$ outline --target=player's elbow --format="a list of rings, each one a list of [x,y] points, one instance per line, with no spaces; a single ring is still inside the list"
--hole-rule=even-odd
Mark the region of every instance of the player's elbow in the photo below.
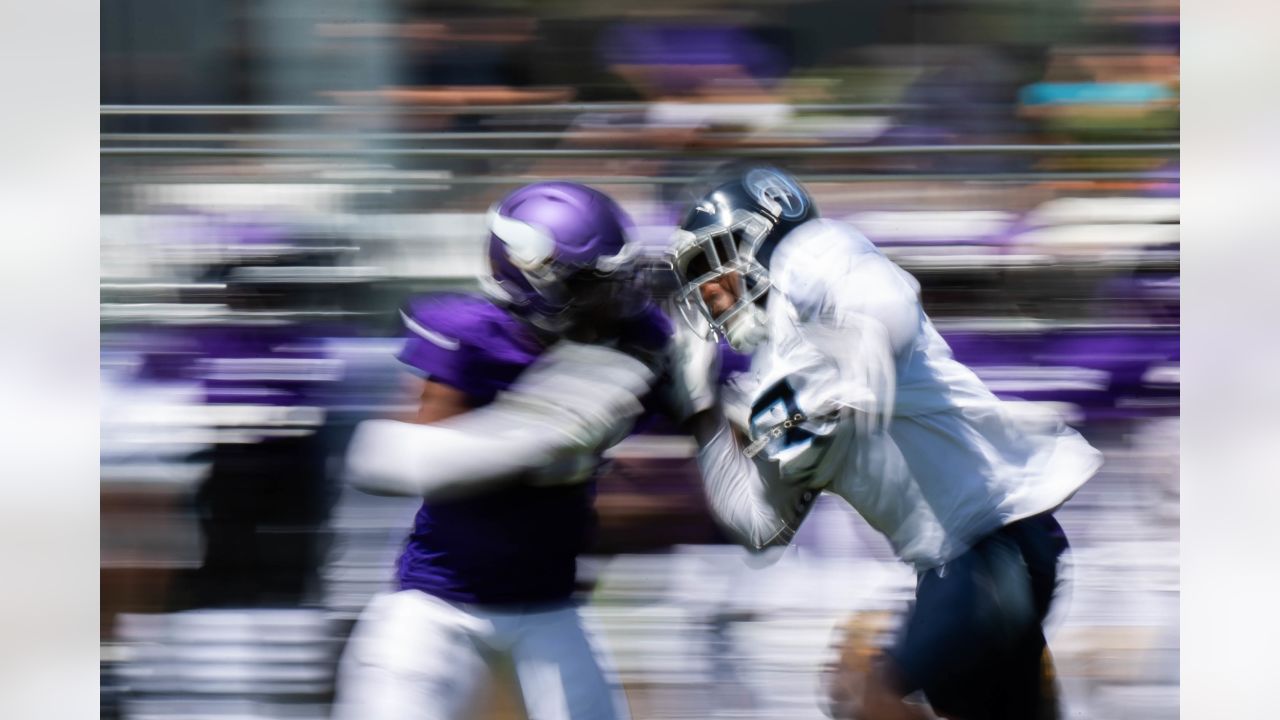
[[[409,496],[424,495],[427,488],[405,468],[398,468],[389,464],[365,447],[359,447],[347,452],[346,462],[343,469],[343,479],[350,486],[370,495],[387,496]]]
[[[428,496],[436,493],[437,488],[426,471],[430,466],[423,454],[423,447],[417,432],[425,426],[380,419],[360,423],[347,448],[343,476],[348,484],[365,493],[382,496]]]
[[[349,458],[344,474],[344,478],[347,484],[356,489],[367,494],[379,496],[409,496],[418,495],[410,479],[401,474],[394,474],[369,470],[357,463],[352,463]]]
[[[784,546],[785,544],[780,545],[776,543],[757,541],[754,541],[743,544],[743,546],[752,556],[763,556],[773,549]]]
[[[776,549],[788,547],[791,541],[791,537],[774,536],[770,538],[753,542],[750,548],[751,552],[756,555],[763,555]]]
[[[495,486],[524,476],[532,468],[546,463],[549,454],[537,452],[538,446],[526,447],[513,440],[507,442],[476,431],[386,420],[370,420],[359,425],[347,451],[345,474],[347,482],[357,489],[376,495],[418,496],[430,501],[447,500],[488,490]]]
[[[772,536],[768,537],[757,537],[741,543],[742,547],[746,550],[749,558],[748,563],[751,567],[760,568],[767,567],[777,562],[784,554],[785,548],[789,545],[791,540],[790,536]]]
[[[467,483],[449,480],[420,466],[410,466],[394,467],[366,453],[348,455],[344,476],[346,483],[355,489],[370,495],[383,496],[419,497],[430,502],[446,501],[478,490],[479,483]]]
[[[738,543],[753,555],[759,556],[767,554],[776,549],[788,546],[794,536],[794,532],[784,524],[781,528],[775,524],[758,523],[732,533]]]

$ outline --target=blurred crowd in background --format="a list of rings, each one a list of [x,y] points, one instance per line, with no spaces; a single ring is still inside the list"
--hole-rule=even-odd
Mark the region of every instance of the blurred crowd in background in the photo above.
[[[341,486],[338,464],[353,424],[404,404],[395,353],[396,308],[414,292],[474,288],[484,270],[485,209],[512,188],[536,179],[577,179],[611,194],[638,220],[636,239],[656,261],[679,218],[686,184],[726,158],[767,158],[797,174],[827,216],[849,220],[922,282],[924,306],[954,350],[998,395],[1054,404],[1107,456],[1107,466],[1058,514],[1074,543],[1066,598],[1049,629],[1068,708],[1089,718],[1178,717],[1179,7],[1170,0],[906,1],[771,0],[622,3],[367,0],[104,0],[102,7],[101,421],[103,717],[324,718],[345,633],[369,597],[387,587],[417,502],[361,495]],[[820,718],[821,673],[849,636],[882,630],[910,595],[913,576],[846,507],[823,504],[779,563],[754,571],[707,516],[689,439],[660,426],[623,442],[599,488],[600,534],[580,573],[588,613],[616,661],[635,718]],[[498,668],[489,718],[523,717]]]

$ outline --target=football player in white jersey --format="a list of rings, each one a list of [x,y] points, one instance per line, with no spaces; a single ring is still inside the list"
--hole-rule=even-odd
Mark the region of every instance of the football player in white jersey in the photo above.
[[[898,634],[866,678],[855,718],[925,718],[908,697],[922,691],[936,713],[949,718],[1038,718],[1048,711],[1041,664],[1047,656],[1041,625],[1051,601],[1065,536],[1051,515],[1098,470],[1102,455],[1057,416],[1033,405],[1000,401],[970,370],[958,362],[921,307],[918,284],[851,225],[819,217],[810,195],[787,173],[765,165],[735,169],[694,204],[673,241],[670,258],[680,284],[679,304],[688,320],[675,339],[684,356],[673,375],[699,443],[699,463],[712,510],[720,522],[746,547],[759,550],[788,543],[821,491],[846,499],[918,574],[916,600]],[[716,385],[714,334],[752,356],[751,368],[720,389]]]

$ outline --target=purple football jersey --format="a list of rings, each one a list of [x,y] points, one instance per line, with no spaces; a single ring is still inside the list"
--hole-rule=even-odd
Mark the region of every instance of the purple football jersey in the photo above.
[[[518,484],[478,496],[445,502],[424,503],[416,515],[414,526],[398,564],[398,578],[401,589],[415,589],[452,601],[485,604],[551,603],[567,600],[574,591],[576,556],[586,549],[594,529],[594,482],[542,488]],[[483,405],[512,384],[545,348],[528,325],[483,298],[458,295],[438,295],[413,300],[404,311],[406,343],[398,358],[422,377],[463,391],[475,406]],[[648,313],[627,324],[624,334],[643,346],[658,338],[665,342],[667,329],[663,315]]]

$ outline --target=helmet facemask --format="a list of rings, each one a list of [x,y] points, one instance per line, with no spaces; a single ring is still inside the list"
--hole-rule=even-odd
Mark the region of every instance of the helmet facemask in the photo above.
[[[746,209],[733,211],[729,227],[720,224],[705,226],[694,231],[678,230],[669,260],[681,286],[676,299],[683,320],[704,335],[707,328],[741,350],[741,328],[734,327],[746,322],[760,323],[762,312],[757,303],[769,289],[770,283],[767,271],[755,258],[755,251],[773,227],[773,223],[761,215]],[[733,274],[735,303],[718,315],[713,313],[704,300],[701,288],[708,282],[718,281]]]

